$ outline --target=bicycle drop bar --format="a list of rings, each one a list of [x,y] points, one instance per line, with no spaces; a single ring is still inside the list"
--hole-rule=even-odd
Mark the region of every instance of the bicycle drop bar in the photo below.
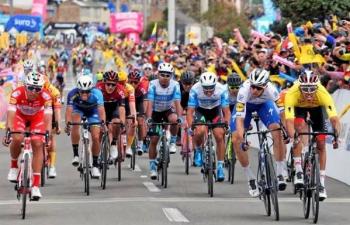
[[[210,129],[219,128],[219,127],[227,129],[226,128],[228,127],[226,123],[211,123],[197,122],[199,123],[194,123],[192,124],[192,128],[195,128],[197,126],[206,126]]]
[[[253,132],[246,132],[245,135],[247,136],[255,134],[268,134],[268,133],[280,130],[282,130],[282,128],[275,128],[277,129],[273,129],[269,130],[270,129],[266,130],[259,131]]]
[[[336,149],[338,148],[338,136],[333,132],[320,132],[316,131],[318,132],[305,132],[295,133],[295,138],[299,137],[300,136],[306,135],[310,136],[315,137],[319,135],[329,135],[334,137],[333,148]]]
[[[7,134],[6,134],[8,137],[13,134],[21,134],[25,136],[23,137],[28,137],[36,135],[44,136],[45,138],[45,144],[48,144],[49,140],[49,134],[48,132],[44,133],[38,132],[22,131],[7,131]]]
[[[153,122],[149,125],[153,126],[158,125],[164,126],[169,125],[179,125],[179,123],[172,123],[168,122],[156,123]]]

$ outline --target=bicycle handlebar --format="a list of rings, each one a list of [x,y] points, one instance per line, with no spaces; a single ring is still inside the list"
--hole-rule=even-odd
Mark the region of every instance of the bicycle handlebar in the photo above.
[[[14,134],[22,134],[25,136],[23,137],[28,137],[36,135],[43,136],[45,137],[45,144],[47,145],[49,141],[49,131],[47,131],[44,133],[38,132],[22,131],[13,131],[7,130],[6,135],[6,139],[9,140],[11,135]]]
[[[281,130],[283,129],[280,127],[279,128],[273,129],[269,129],[260,131],[252,132],[246,132],[245,135],[247,136],[255,134],[265,134],[276,131]]]
[[[192,128],[195,128],[197,126],[206,126],[210,129],[212,129],[220,127],[226,129],[228,128],[228,125],[225,123],[211,123],[197,122],[199,123],[194,123],[192,124]]]

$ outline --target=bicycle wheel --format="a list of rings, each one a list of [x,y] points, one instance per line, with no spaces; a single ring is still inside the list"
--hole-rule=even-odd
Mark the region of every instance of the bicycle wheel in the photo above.
[[[277,185],[278,187],[278,182],[276,176],[275,170],[274,169],[274,165],[271,154],[266,154],[266,172],[267,170],[266,176],[267,180],[267,184],[269,188],[271,202],[273,207],[273,211],[275,216],[275,220],[278,221],[279,219],[279,214],[278,195],[278,190]]]
[[[311,183],[312,191],[311,197],[312,199],[312,205],[313,219],[313,223],[315,223],[316,224],[318,220],[319,210],[319,201],[320,181],[320,172],[319,163],[318,154],[314,154],[314,159],[312,163]]]
[[[271,208],[270,193],[269,189],[267,187],[267,175],[266,168],[261,165],[263,164],[259,161],[258,173],[257,177],[260,179],[257,184],[258,184],[258,188],[260,193],[259,196],[259,197],[264,203],[264,205],[267,216],[270,216],[271,214]]]
[[[211,143],[210,139],[208,140],[209,146],[207,146],[207,159],[208,165],[207,163],[208,173],[208,180],[207,178],[208,186],[208,193],[210,197],[213,197],[213,191],[214,179],[213,174],[214,176],[213,159],[212,150],[211,145],[212,147]]]
[[[130,168],[133,170],[135,170],[136,156],[137,139],[137,137],[135,137],[133,143],[131,147],[132,149],[132,156],[130,160]]]
[[[46,172],[48,170],[47,165],[47,154],[44,144],[43,147],[43,162],[41,170],[41,187],[44,187],[45,186]]]
[[[163,149],[162,147],[163,151],[162,172],[163,175],[162,175],[164,182],[163,187],[166,188],[167,188],[168,182],[168,171],[167,171],[169,163],[169,148],[167,144],[166,143],[166,139],[167,138],[163,137],[162,141]]]
[[[123,142],[122,138],[123,140],[122,134],[119,139],[118,156],[116,160],[116,165],[118,173],[117,178],[118,181],[121,181],[121,164],[123,160],[123,156],[125,152],[125,147],[123,143]]]
[[[230,149],[231,153],[230,166],[230,170],[229,168],[230,174],[229,173],[230,177],[230,181],[232,185],[234,183],[235,169],[236,160],[236,156],[235,152],[233,148],[233,143],[231,143],[231,147]]]
[[[29,193],[28,191],[30,187],[29,174],[29,155],[27,154],[25,154],[24,159],[24,169],[22,175],[22,183],[20,187],[21,195],[22,206],[21,207],[21,213],[22,219],[25,219],[26,213],[27,194]]]
[[[310,160],[308,156],[308,153],[306,153],[303,170],[304,172],[304,187],[302,191],[303,207],[304,218],[307,219],[309,218],[310,209],[311,199],[311,185],[310,187],[311,165],[312,167]]]
[[[107,174],[108,165],[109,155],[108,157],[109,149],[109,142],[108,133],[103,135],[101,147],[100,158],[101,175],[101,185],[102,189],[104,189],[106,188],[106,184]]]
[[[84,152],[85,150],[84,159],[85,164],[84,167],[85,170],[84,175],[84,180],[86,193],[89,197],[90,191],[90,186],[89,188],[90,182],[90,154],[88,149],[88,145],[86,144],[84,144]]]

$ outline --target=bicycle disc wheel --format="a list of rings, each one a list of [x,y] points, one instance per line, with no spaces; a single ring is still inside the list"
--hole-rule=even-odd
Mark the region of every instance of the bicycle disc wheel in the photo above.
[[[320,172],[319,163],[318,154],[316,154],[314,160],[312,164],[311,186],[313,187],[312,196],[311,194],[312,202],[313,222],[314,223],[316,224],[318,220],[319,210],[319,200],[320,182]]]
[[[89,146],[85,145],[85,172],[84,174],[86,194],[89,196],[90,192],[90,186],[89,188],[90,182],[90,156],[89,152],[88,147]]]
[[[275,172],[272,158],[273,157],[269,154],[266,155],[267,162],[266,167],[266,171],[268,171],[267,176],[267,183],[270,190],[270,197],[273,208],[273,211],[275,216],[275,220],[278,221],[279,219],[279,211],[278,196],[278,192],[277,183],[278,183]]]
[[[162,170],[164,182],[163,187],[166,188],[167,188],[168,182],[168,171],[167,171],[169,163],[169,149],[167,145],[166,146],[166,141],[165,136],[162,141],[163,147],[163,161]]]
[[[27,196],[29,188],[29,174],[28,176],[29,170],[29,155],[27,154],[25,154],[24,161],[24,170],[22,176],[22,185],[21,183],[22,188],[20,187],[22,193],[21,194],[21,202],[22,200],[21,213],[22,219],[25,219],[26,214],[26,210]]]
[[[210,197],[213,197],[213,188],[214,178],[213,173],[214,175],[213,160],[212,151],[211,147],[209,147],[207,155],[208,161],[208,166],[207,164],[208,170],[208,180],[207,178],[208,186],[208,193]],[[209,146],[211,146],[210,144]]]
[[[305,157],[303,172],[304,170],[304,187],[302,191],[303,203],[303,208],[304,218],[307,219],[309,218],[310,208],[311,198],[310,175],[311,165],[309,160],[308,157]]]

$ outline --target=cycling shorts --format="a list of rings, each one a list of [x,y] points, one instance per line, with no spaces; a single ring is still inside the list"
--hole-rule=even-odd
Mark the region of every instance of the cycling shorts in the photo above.
[[[84,115],[86,117],[89,123],[96,123],[101,121],[99,117],[98,111],[97,108],[87,111],[83,111],[74,107],[73,108],[73,113],[81,114],[80,115],[81,119]]]
[[[200,107],[196,108],[195,112],[194,121],[197,122],[208,122],[215,123],[222,122],[222,117],[221,108],[222,107],[218,106],[212,109],[205,109]]]
[[[169,121],[168,119],[171,114],[175,114],[175,112],[174,108],[171,108],[165,111],[159,112],[153,111],[152,116],[152,121],[156,123],[166,122],[170,122]],[[148,132],[148,135],[151,136],[157,136],[160,134],[157,131],[157,126],[151,126]]]
[[[16,111],[14,119],[13,130],[14,131],[24,132],[26,129],[26,127],[29,127],[29,131],[32,132],[37,132],[44,133],[46,132],[45,127],[46,129],[44,118],[45,115],[43,111],[41,111],[32,116],[24,115],[18,111]],[[40,140],[44,141],[44,137],[40,135],[34,135],[30,138],[33,140]]]

